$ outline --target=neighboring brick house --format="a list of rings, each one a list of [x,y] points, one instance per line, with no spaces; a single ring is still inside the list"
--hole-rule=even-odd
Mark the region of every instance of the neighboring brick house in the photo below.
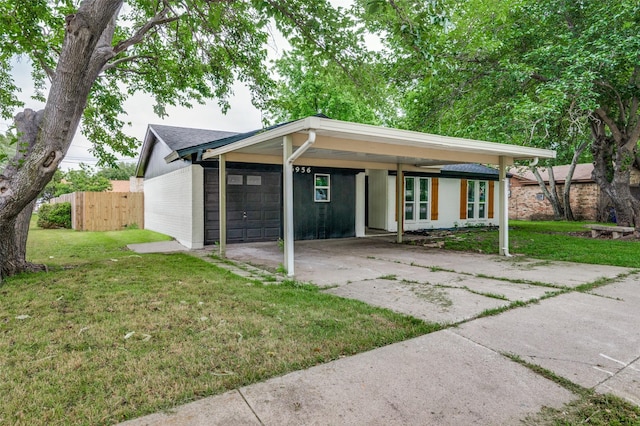
[[[512,168],[509,172],[513,175],[510,181],[509,218],[516,220],[546,220],[553,219],[553,210],[551,204],[545,198],[533,173],[526,167]],[[609,210],[608,202],[604,201],[598,186],[592,178],[593,164],[577,164],[571,182],[570,202],[574,217],[579,220],[607,221]],[[558,194],[561,199],[567,173],[570,165],[554,166],[553,168]],[[540,175],[548,186],[548,173],[546,169],[541,169]]]
[[[131,192],[130,189],[130,182],[126,180],[111,180],[111,189],[107,192]]]
[[[143,179],[132,176],[129,180],[111,180],[112,189],[106,192],[143,192]]]

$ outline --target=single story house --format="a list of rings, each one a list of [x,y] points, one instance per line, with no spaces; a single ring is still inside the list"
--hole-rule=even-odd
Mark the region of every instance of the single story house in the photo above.
[[[517,160],[555,157],[555,151],[442,136],[334,120],[321,116],[313,116],[247,133],[235,133],[154,125],[148,127],[137,169],[137,177],[144,177],[145,207],[145,228],[171,235],[187,247],[198,248],[208,244],[218,244],[222,255],[227,243],[284,239],[285,267],[291,276],[294,270],[293,240],[365,236],[368,228],[397,232],[399,243],[405,230],[488,224],[500,226],[500,252],[508,255],[506,169]],[[479,164],[499,165],[497,170]]]
[[[554,216],[553,209],[550,202],[546,199],[533,172],[527,167],[515,167],[508,170],[511,175],[510,184],[509,218],[516,220],[552,220]],[[573,214],[578,220],[582,220],[606,222],[610,220],[610,212],[612,208],[608,198],[600,189],[592,177],[593,163],[576,164],[571,181],[570,201]],[[552,166],[558,195],[563,203],[563,192],[570,165]],[[546,186],[549,187],[549,173],[547,168],[540,168],[539,173]]]
[[[143,178],[130,177],[130,180],[111,180],[111,189],[106,192],[143,192]]]

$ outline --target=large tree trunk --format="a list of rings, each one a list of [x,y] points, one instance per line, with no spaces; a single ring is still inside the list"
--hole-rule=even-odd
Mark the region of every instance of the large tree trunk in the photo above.
[[[66,33],[56,69],[52,76],[51,87],[44,110],[37,113],[27,109],[15,118],[22,139],[28,146],[27,152],[19,151],[0,177],[0,230],[3,242],[0,246],[0,278],[28,269],[29,265],[24,258],[24,249],[19,246],[21,239],[17,237],[16,227],[24,224],[17,218],[36,198],[50,180],[67,151],[78,126],[92,87],[106,63],[114,54],[112,43],[116,18],[123,0],[83,0],[76,14],[66,17]]]
[[[30,220],[36,201],[34,197],[16,216],[11,216],[5,221],[0,221],[0,234],[2,238],[0,244],[0,282],[3,277],[10,276],[25,271],[30,271],[43,269],[42,265],[33,265],[26,261],[26,245]],[[4,176],[11,176],[17,173],[21,165],[31,154],[35,145],[40,125],[42,121],[43,113],[27,109],[15,117],[16,128],[19,138],[19,146],[14,157],[4,171]]]
[[[45,265],[34,264],[26,261],[26,246],[30,221],[33,210],[36,200],[33,200],[14,220],[0,223],[0,235],[3,235],[0,239],[0,255],[3,256],[0,265],[0,281],[2,281],[2,277],[11,276],[21,272],[30,271],[40,271],[45,269]]]
[[[593,138],[592,149],[594,164],[593,178],[605,194],[609,196],[615,209],[616,221],[618,225],[640,228],[640,200],[636,199],[631,192],[630,183],[631,169],[635,160],[637,149],[637,139],[626,137],[621,133],[609,136],[605,132],[604,123],[600,121],[593,121],[591,127]]]
[[[565,220],[570,221],[575,221],[571,205],[570,196],[570,192],[573,175],[578,161],[580,157],[588,145],[589,144],[585,141],[578,146],[579,147],[575,150],[569,169],[565,178],[565,182],[563,190],[564,212]]]

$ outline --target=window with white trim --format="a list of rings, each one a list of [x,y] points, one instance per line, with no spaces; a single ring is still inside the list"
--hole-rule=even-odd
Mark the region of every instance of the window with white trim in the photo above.
[[[330,174],[323,174],[315,173],[314,176],[314,202],[330,202]]]
[[[430,178],[407,176],[405,180],[404,209],[405,221],[409,222],[430,220]]]
[[[473,220],[474,219],[486,219],[488,211],[487,201],[488,199],[488,181],[479,181],[469,180],[467,184],[467,219]]]

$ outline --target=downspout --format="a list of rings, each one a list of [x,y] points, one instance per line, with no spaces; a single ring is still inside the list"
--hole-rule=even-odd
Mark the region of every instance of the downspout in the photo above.
[[[505,224],[504,229],[504,241],[505,243],[503,247],[503,255],[507,257],[512,257],[509,251],[509,224],[508,226],[509,212],[506,206],[503,209],[503,215],[504,213],[503,222]],[[509,195],[509,186],[510,182],[508,177],[504,177],[504,194],[503,198],[507,204]]]
[[[287,165],[291,167],[294,161],[302,155],[309,147],[315,143],[316,137],[316,133],[314,129],[310,129],[308,138],[287,160]]]
[[[287,199],[285,213],[287,218],[286,222],[285,237],[286,268],[288,276],[294,276],[294,253],[293,249],[294,241],[293,212],[293,162],[297,159],[315,143],[316,137],[316,131],[310,128],[308,138],[294,153],[287,158],[284,165],[285,195]]]

